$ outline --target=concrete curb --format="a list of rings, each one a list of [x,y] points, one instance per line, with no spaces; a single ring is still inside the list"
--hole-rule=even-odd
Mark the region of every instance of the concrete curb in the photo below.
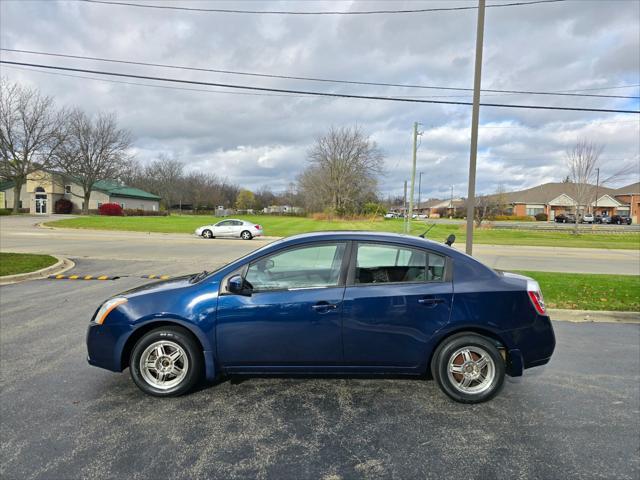
[[[553,321],[565,321],[577,323],[613,323],[640,324],[640,312],[601,311],[575,310],[553,309],[546,310]]]
[[[0,277],[0,285],[7,285],[31,280],[47,278],[49,275],[58,274],[69,270],[75,267],[75,263],[67,258],[55,255],[50,255],[57,259],[57,261],[54,265],[32,272],[25,273]]]

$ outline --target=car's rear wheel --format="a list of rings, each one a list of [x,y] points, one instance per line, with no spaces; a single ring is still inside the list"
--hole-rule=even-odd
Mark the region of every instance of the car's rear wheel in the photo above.
[[[134,382],[143,392],[155,396],[178,396],[192,389],[199,380],[202,373],[202,353],[196,341],[183,328],[173,327],[161,327],[149,332],[139,339],[132,350],[129,363],[131,376]]]
[[[211,230],[206,229],[206,230],[203,231],[202,234],[203,237],[209,239],[214,238]]]
[[[251,233],[249,231],[245,230],[246,231],[242,231],[241,236],[242,239],[247,240],[251,240],[253,237]]]
[[[470,333],[464,333],[447,338],[437,349],[432,360],[431,369],[434,378],[444,393],[454,400],[463,403],[479,403],[489,400],[499,392],[503,385],[505,373],[505,364],[499,351],[491,340],[479,335]]]

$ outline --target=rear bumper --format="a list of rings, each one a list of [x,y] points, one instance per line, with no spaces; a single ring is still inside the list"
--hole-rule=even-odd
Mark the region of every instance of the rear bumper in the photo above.
[[[517,377],[523,375],[523,370],[547,364],[550,360],[555,348],[556,343],[555,336],[551,322],[548,316],[537,315],[535,320],[531,326],[524,328],[510,331],[511,341],[513,348],[508,349],[507,362],[507,373],[511,376]]]

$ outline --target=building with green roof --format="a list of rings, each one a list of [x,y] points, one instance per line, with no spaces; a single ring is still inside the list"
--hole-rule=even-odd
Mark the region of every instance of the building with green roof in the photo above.
[[[22,186],[19,202],[19,208],[28,209],[31,214],[47,214],[54,213],[54,206],[56,201],[61,198],[65,198],[73,202],[74,210],[79,212],[83,209],[84,198],[82,186],[72,178],[58,172],[41,170],[29,175],[26,184]],[[116,203],[127,209],[137,209],[151,211],[159,210],[160,197],[151,193],[111,180],[101,180],[95,184],[89,200],[89,210],[97,210],[103,203]],[[0,181],[0,190],[4,195],[0,195],[0,200],[4,197],[4,201],[0,208],[13,208],[15,195],[13,181]]]

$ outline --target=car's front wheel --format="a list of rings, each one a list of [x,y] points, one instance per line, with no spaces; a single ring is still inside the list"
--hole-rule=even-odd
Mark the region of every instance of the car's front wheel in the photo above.
[[[241,238],[245,240],[251,240],[252,238],[252,234],[248,231],[246,230],[241,233]]]
[[[192,389],[201,377],[202,367],[202,353],[197,343],[184,329],[176,327],[162,327],[149,332],[139,339],[132,350],[129,363],[131,376],[134,382],[143,392],[155,396],[178,396]]]
[[[211,230],[206,229],[206,230],[203,231],[202,234],[203,237],[209,239],[214,238]]]
[[[499,392],[504,383],[505,369],[504,361],[499,351],[491,340],[479,335],[470,333],[462,333],[445,340],[437,349],[432,360],[431,370],[434,378],[443,392],[456,401],[463,403],[479,403],[489,400]]]

